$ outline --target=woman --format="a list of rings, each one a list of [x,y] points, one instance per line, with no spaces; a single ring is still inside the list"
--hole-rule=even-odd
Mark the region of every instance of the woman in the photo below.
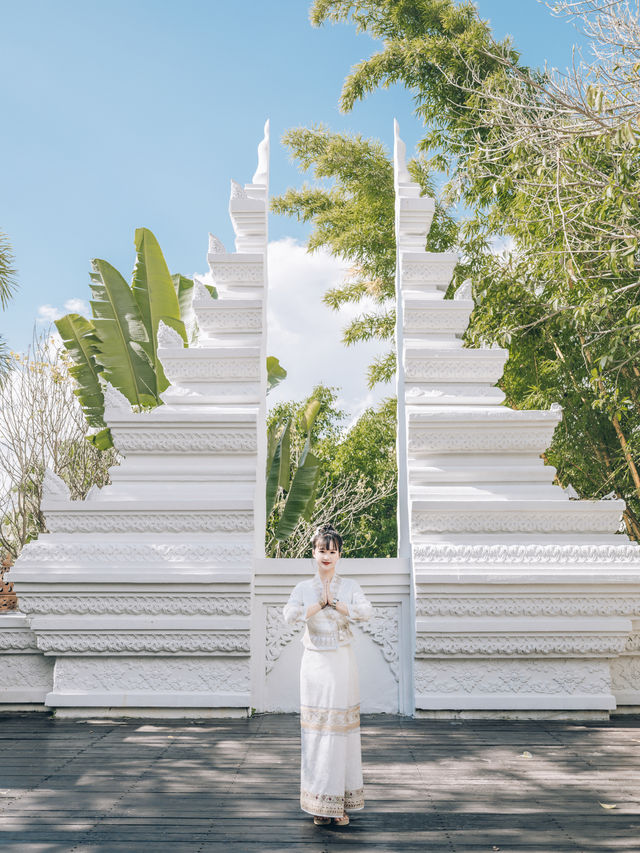
[[[314,816],[314,823],[318,825],[333,823],[343,826],[350,822],[346,810],[359,810],[365,807],[361,763],[358,678],[350,622],[369,620],[372,608],[356,581],[338,576],[335,571],[342,547],[342,538],[330,523],[317,528],[312,540],[313,554],[318,569],[314,578],[299,583],[294,589],[283,612],[286,623],[307,622],[303,640],[304,649],[300,674],[301,716],[301,808]]]

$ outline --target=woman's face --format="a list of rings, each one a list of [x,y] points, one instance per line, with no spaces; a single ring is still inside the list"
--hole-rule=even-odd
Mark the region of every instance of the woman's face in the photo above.
[[[333,542],[326,544],[321,541],[313,551],[313,556],[319,567],[326,571],[334,569],[340,554]]]

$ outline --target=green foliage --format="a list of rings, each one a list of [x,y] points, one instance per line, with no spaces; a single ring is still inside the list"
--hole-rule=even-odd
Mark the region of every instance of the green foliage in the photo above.
[[[4,309],[8,303],[17,286],[17,276],[14,264],[14,258],[10,242],[5,234],[0,230],[0,309]],[[5,378],[10,368],[10,362],[11,356],[4,339],[0,334],[0,383]]]
[[[313,24],[349,22],[381,42],[380,50],[354,67],[345,80],[341,102],[344,111],[379,87],[400,84],[411,90],[426,132],[419,146],[426,158],[409,165],[427,178],[434,167],[450,175],[443,194],[448,203],[462,201],[472,212],[461,225],[457,244],[465,254],[465,276],[472,277],[476,305],[465,340],[473,345],[496,341],[511,349],[502,384],[508,404],[516,408],[544,408],[559,401],[566,412],[545,458],[556,467],[560,484],[572,483],[582,497],[597,497],[612,492],[628,500],[627,525],[634,538],[640,538],[640,404],[637,393],[640,374],[640,163],[638,156],[637,12],[613,8],[609,14],[626,16],[618,30],[587,28],[593,39],[605,39],[590,68],[578,73],[575,91],[543,72],[523,66],[508,39],[497,43],[473,4],[451,0],[316,0],[310,13]],[[371,322],[354,327],[354,336],[375,334]],[[505,241],[510,250],[502,253],[487,251],[496,239]],[[566,13],[580,16],[579,4],[562,4]],[[614,73],[598,57],[610,57]],[[389,260],[388,247],[379,258]]]
[[[345,556],[394,556],[397,550],[396,513],[396,482],[395,441],[396,408],[394,399],[387,401],[376,410],[368,409],[349,430],[344,428],[345,414],[334,406],[337,396],[335,389],[317,386],[308,400],[278,404],[270,413],[268,420],[271,465],[269,481],[272,491],[277,481],[278,466],[283,462],[273,437],[286,435],[290,448],[290,462],[286,466],[285,482],[290,482],[292,470],[298,471],[307,449],[306,464],[318,465],[315,505],[305,507],[296,524],[289,527],[286,540],[278,540],[275,533],[283,518],[283,491],[268,519],[265,552],[270,556],[305,556],[310,554],[310,538],[314,528],[320,523],[330,520],[345,535]],[[315,398],[319,403],[310,435],[307,430],[309,402]]]
[[[89,427],[104,427],[104,398],[98,375],[103,369],[96,359],[100,343],[93,323],[77,313],[71,313],[56,321],[56,326],[73,364],[69,369],[69,373],[76,383],[74,391],[82,406]]]
[[[393,170],[389,155],[378,141],[364,139],[360,136],[331,133],[321,125],[310,129],[300,128],[286,132],[283,141],[303,171],[313,169],[313,176],[320,186],[303,186],[300,190],[290,189],[283,195],[272,200],[272,210],[277,213],[295,216],[298,220],[312,223],[313,229],[308,240],[308,251],[324,248],[351,265],[343,286],[328,291],[323,298],[326,304],[337,311],[346,303],[373,302],[375,308],[354,319],[344,330],[343,340],[348,345],[374,338],[393,342],[395,325],[395,256]],[[435,251],[444,251],[455,243],[457,232],[454,221],[442,205],[438,204],[428,246]],[[388,380],[395,373],[395,352],[392,348],[387,355],[374,362],[369,369],[369,386]],[[425,164],[416,164],[413,172],[425,191],[434,192]]]

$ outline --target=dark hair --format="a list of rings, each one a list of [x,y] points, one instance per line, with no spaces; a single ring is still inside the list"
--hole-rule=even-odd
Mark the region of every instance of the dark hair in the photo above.
[[[341,536],[331,523],[326,523],[318,527],[314,533],[311,542],[313,549],[321,545],[328,548],[333,544],[338,552],[342,551],[343,540]]]

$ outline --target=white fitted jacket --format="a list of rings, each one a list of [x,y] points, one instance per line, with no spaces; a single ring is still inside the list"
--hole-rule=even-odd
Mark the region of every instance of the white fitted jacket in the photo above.
[[[372,613],[372,606],[356,581],[334,574],[330,588],[332,598],[337,599],[348,608],[348,617],[329,606],[324,608],[308,619],[305,618],[308,608],[320,601],[322,594],[322,584],[318,572],[312,579],[299,582],[292,592],[283,610],[283,616],[286,623],[291,624],[306,622],[306,627],[302,641],[305,648],[316,650],[329,650],[350,643],[353,638],[349,622],[368,620]]]

